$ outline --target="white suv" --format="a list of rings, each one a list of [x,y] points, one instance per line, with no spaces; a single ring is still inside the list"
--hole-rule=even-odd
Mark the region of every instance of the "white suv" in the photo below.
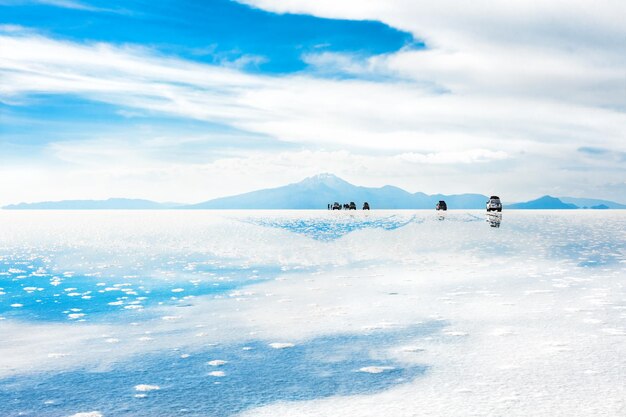
[[[499,197],[497,196],[491,196],[486,204],[486,210],[489,211],[494,211],[501,212],[502,210],[502,205]]]

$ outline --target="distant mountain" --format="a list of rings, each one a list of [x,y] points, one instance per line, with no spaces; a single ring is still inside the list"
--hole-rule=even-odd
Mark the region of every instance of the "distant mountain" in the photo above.
[[[388,185],[383,187],[374,188],[355,186],[332,174],[322,174],[307,178],[300,182],[276,188],[261,190],[238,195],[211,200],[198,204],[181,207],[187,209],[313,209],[326,208],[328,203],[338,202],[343,203],[354,201],[359,208],[366,200],[373,209],[430,209],[434,208],[438,200],[446,200],[448,207],[454,209],[465,209],[484,208],[488,197],[478,194],[444,195],[427,195],[423,193],[410,193],[400,188]]]
[[[174,203],[162,203],[139,199],[113,198],[105,200],[66,200],[62,201],[14,204],[2,208],[12,210],[138,210],[173,209],[325,209],[329,203],[337,202],[342,203],[355,202],[358,208],[362,207],[363,202],[369,202],[371,209],[433,209],[439,200],[445,200],[449,209],[484,209],[488,197],[481,194],[465,194],[449,195],[439,194],[429,195],[420,192],[410,193],[400,188],[389,185],[377,188],[356,186],[332,174],[321,174],[305,179],[299,182],[275,188],[260,190],[233,196],[219,198],[196,204],[186,205]],[[580,208],[603,209],[626,209],[626,205],[606,200],[566,197],[558,198],[550,196],[544,196],[536,200],[504,205],[504,209],[575,209]]]
[[[566,203],[574,204],[580,208],[590,208],[594,209],[601,208],[605,208],[599,206],[604,206],[610,209],[626,209],[626,205],[606,200],[584,198],[564,197],[559,197],[560,200]]]
[[[512,209],[578,209],[579,207],[574,204],[565,203],[558,198],[546,195],[535,200],[530,201],[526,202],[505,205],[505,208]]]
[[[50,202],[24,203],[10,205],[3,207],[3,209],[14,210],[118,210],[134,210],[157,209],[166,209],[178,207],[181,204],[173,203],[160,203],[152,201],[139,199],[112,198],[105,200],[67,200]]]

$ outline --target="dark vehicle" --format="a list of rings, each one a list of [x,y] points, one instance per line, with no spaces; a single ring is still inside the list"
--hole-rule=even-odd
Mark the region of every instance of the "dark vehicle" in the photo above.
[[[346,210],[348,210],[350,207],[348,203],[344,203],[343,205],[343,209]]]
[[[356,210],[356,204],[354,202],[350,202],[349,205],[349,210]]]
[[[364,202],[363,206],[363,210],[370,210],[370,206],[369,206],[368,202]]]
[[[486,209],[489,213],[489,211],[494,211],[501,212],[502,210],[502,205],[499,197],[497,196],[491,196],[489,200],[486,204]]]
[[[447,210],[447,205],[445,201],[441,200],[436,204],[436,210],[440,210],[445,211]]]
[[[342,207],[341,206],[338,202],[335,202],[332,206],[332,210],[341,210]]]

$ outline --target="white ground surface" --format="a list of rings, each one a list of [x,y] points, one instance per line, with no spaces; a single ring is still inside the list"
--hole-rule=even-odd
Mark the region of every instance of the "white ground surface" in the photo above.
[[[372,345],[372,356],[428,366],[427,374],[377,394],[274,403],[244,412],[243,416],[333,416],[626,416],[626,211],[505,211],[500,228],[490,228],[482,212],[450,211],[442,222],[431,212],[371,212],[367,221],[412,220],[394,231],[369,226],[330,240],[315,240],[315,229],[304,231],[288,226],[293,219],[303,218],[342,222],[363,222],[365,213],[289,212],[99,212],[90,213],[36,212],[0,212],[0,248],[5,255],[31,247],[35,253],[43,248],[78,248],[81,255],[104,255],[110,264],[125,265],[137,261],[137,253],[156,257],[192,251],[241,264],[279,266],[283,271],[275,278],[222,295],[188,298],[186,308],[165,305],[146,308],[158,318],[133,323],[77,321],[46,323],[1,317],[0,372],[2,376],[85,367],[100,369],[142,353],[170,349],[191,353],[213,343],[259,339],[273,347],[287,349],[319,336],[405,328],[434,321],[443,322],[442,331],[384,350]],[[76,273],[88,273],[86,263],[78,256],[58,259],[58,267]],[[180,288],[191,279],[183,273],[166,276]],[[375,376],[387,370],[372,366],[365,370]]]

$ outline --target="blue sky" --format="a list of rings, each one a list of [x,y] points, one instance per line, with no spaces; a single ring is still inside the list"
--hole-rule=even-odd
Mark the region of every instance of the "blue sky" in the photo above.
[[[596,197],[625,201],[626,85],[623,78],[626,61],[619,46],[625,31],[617,17],[621,7],[607,0],[593,9],[583,2],[514,2],[505,8],[482,1],[471,7],[447,0],[438,6],[423,2],[308,2],[299,0],[191,1],[140,1],[0,0],[0,183],[0,204],[72,198],[134,197],[191,202],[293,182],[320,172],[333,172],[356,184],[376,186],[392,183],[412,191],[435,193],[475,192],[504,195],[509,202],[545,194]]]
[[[307,66],[301,57],[306,53],[323,51],[346,52],[364,56],[396,51],[403,47],[419,47],[420,43],[409,33],[392,28],[380,22],[339,19],[327,19],[298,14],[276,14],[228,0],[190,1],[166,1],[152,2],[132,1],[105,1],[84,3],[62,2],[15,2],[18,6],[4,7],[2,20],[7,23],[36,28],[57,38],[78,41],[97,41],[143,45],[164,53],[211,64],[235,61],[244,57],[258,58],[243,66],[245,70],[264,73],[286,73],[305,70]],[[91,5],[87,9],[57,6],[64,5]]]

